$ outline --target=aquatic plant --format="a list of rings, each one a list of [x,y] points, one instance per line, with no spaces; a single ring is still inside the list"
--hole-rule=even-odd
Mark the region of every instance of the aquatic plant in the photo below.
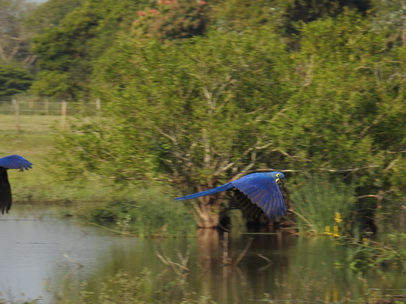
[[[148,187],[150,188],[140,188],[131,192],[131,197],[121,199],[117,199],[97,206],[93,206],[86,212],[86,216],[97,222],[100,225],[105,225],[111,229],[118,233],[135,235],[145,237],[180,236],[185,236],[195,231],[196,226],[192,215],[188,205],[172,200],[170,196],[166,195],[164,189]]]
[[[297,216],[297,224],[299,231],[303,233],[322,234],[331,235],[337,237],[346,231],[352,222],[352,212],[355,200],[355,188],[353,184],[347,184],[337,179],[332,179],[327,175],[314,175],[314,176],[303,178],[301,183],[294,188],[291,192],[290,198],[293,205],[293,211]]]
[[[109,277],[95,289],[85,282],[80,285],[79,290],[73,286],[64,286],[63,290],[59,291],[58,295],[54,300],[54,304],[74,304],[78,303],[85,304],[109,304],[113,303],[128,304],[166,303],[170,304],[175,303],[201,304],[205,303],[210,304],[214,304],[210,297],[191,292],[189,286],[184,279],[178,278],[163,286],[159,285],[155,285],[157,279],[146,269],[139,275],[135,277],[122,270]],[[181,300],[170,300],[174,298],[183,299]],[[176,293],[177,297],[172,297]]]
[[[376,268],[383,266],[387,267],[389,266],[402,267],[406,266],[406,251],[404,248],[402,240],[398,239],[387,239],[381,242],[375,241],[364,237],[360,242],[353,241],[352,243],[354,250],[349,258],[349,264],[351,269],[358,271],[362,271],[367,269]]]

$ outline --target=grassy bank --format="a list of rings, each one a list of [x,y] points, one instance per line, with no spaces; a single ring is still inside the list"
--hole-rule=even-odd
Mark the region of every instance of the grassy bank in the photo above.
[[[55,185],[52,178],[49,174],[49,168],[53,163],[48,157],[49,153],[53,148],[51,128],[59,122],[59,116],[20,116],[20,132],[17,131],[16,124],[16,118],[12,115],[0,115],[0,139],[3,144],[0,149],[0,155],[5,156],[5,155],[18,154],[23,156],[30,160],[34,165],[32,170],[22,173],[16,170],[9,170],[9,177],[12,186],[15,201],[42,200],[49,200],[52,190]]]
[[[53,138],[53,129],[59,127],[61,122],[61,116],[22,115],[20,118],[21,131],[17,133],[15,124],[17,119],[12,115],[0,115],[0,139],[3,143],[0,149],[0,156],[4,156],[14,154],[18,154],[25,157],[33,163],[33,169],[25,172],[20,172],[17,170],[9,170],[9,177],[12,187],[14,200],[16,203],[21,202],[29,202],[33,203],[38,202],[64,202],[80,200],[83,201],[89,201],[104,200],[114,194],[115,190],[111,189],[108,181],[97,180],[96,178],[90,179],[83,183],[83,181],[76,183],[75,181],[65,182],[58,179],[58,169],[54,164],[54,160],[50,153],[55,149]]]
[[[2,143],[0,150],[0,155],[3,156],[14,154],[22,155],[33,163],[33,169],[25,172],[20,172],[17,170],[9,170],[9,179],[12,186],[14,200],[16,203],[23,202],[27,203],[44,202],[60,202],[80,198],[81,196],[90,198],[90,193],[85,194],[80,189],[61,182],[53,172],[57,172],[50,154],[54,147],[52,129],[60,126],[61,120],[60,116],[21,115],[19,119],[20,132],[16,129],[16,119],[14,115],[0,115],[0,139]]]
[[[12,115],[0,115],[0,139],[3,143],[0,153],[1,156],[16,154],[24,156],[33,163],[33,169],[28,171],[9,170],[9,179],[12,186],[14,204],[45,205],[49,208],[57,205],[61,214],[77,216],[99,225],[105,226],[118,233],[140,235],[180,235],[194,232],[195,227],[189,206],[174,201],[170,188],[158,185],[141,187],[138,185],[128,184],[124,186],[115,185],[109,180],[102,179],[96,176],[89,176],[86,180],[74,181],[64,181],[58,178],[58,169],[54,164],[54,160],[51,152],[55,148],[53,140],[53,129],[60,126],[61,120],[60,116],[20,116],[20,123],[21,131],[17,132],[15,126],[16,118]]]

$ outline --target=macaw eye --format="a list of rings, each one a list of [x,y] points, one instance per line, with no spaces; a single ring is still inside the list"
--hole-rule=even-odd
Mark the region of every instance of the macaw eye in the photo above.
[[[277,172],[276,177],[280,177],[280,174],[278,173]]]

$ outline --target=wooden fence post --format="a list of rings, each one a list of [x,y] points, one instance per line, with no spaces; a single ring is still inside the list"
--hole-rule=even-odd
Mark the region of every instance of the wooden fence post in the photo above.
[[[44,106],[45,114],[48,115],[49,115],[49,101],[47,97],[44,101]]]
[[[101,107],[101,101],[98,97],[96,100],[96,111],[97,115],[100,115]]]
[[[21,132],[20,112],[20,106],[17,100],[16,99],[12,99],[12,104],[14,109],[16,125],[16,130],[18,133]]]
[[[67,103],[66,101],[62,101],[61,104],[61,128],[65,130],[67,127]]]

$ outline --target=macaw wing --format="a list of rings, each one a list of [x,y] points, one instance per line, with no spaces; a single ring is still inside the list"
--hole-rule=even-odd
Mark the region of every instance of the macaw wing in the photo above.
[[[278,185],[275,180],[271,177],[265,174],[261,173],[257,173],[255,174],[251,174],[244,177],[235,181],[231,182],[236,188],[247,196],[251,201],[253,203],[260,207],[263,211],[270,218],[276,218],[282,216],[286,210],[286,207],[284,202],[283,197]]]
[[[11,206],[12,202],[12,198],[11,189],[8,179],[7,171],[3,169],[1,170],[0,171],[0,209],[2,214],[3,214],[8,212]]]
[[[264,213],[262,209],[257,205],[252,203],[252,201],[242,192],[235,188],[234,193],[234,198],[232,202],[237,208],[242,210],[244,217],[248,220],[254,220],[261,216]]]
[[[181,197],[176,198],[176,200],[186,200],[195,198],[208,195],[214,194],[228,190],[235,187],[234,186],[232,183],[227,183],[218,187],[200,192],[188,195]]]
[[[32,165],[32,163],[23,157],[18,155],[11,155],[1,158],[0,159],[0,167],[2,167],[8,169],[20,169],[20,171],[22,171],[30,169]]]

